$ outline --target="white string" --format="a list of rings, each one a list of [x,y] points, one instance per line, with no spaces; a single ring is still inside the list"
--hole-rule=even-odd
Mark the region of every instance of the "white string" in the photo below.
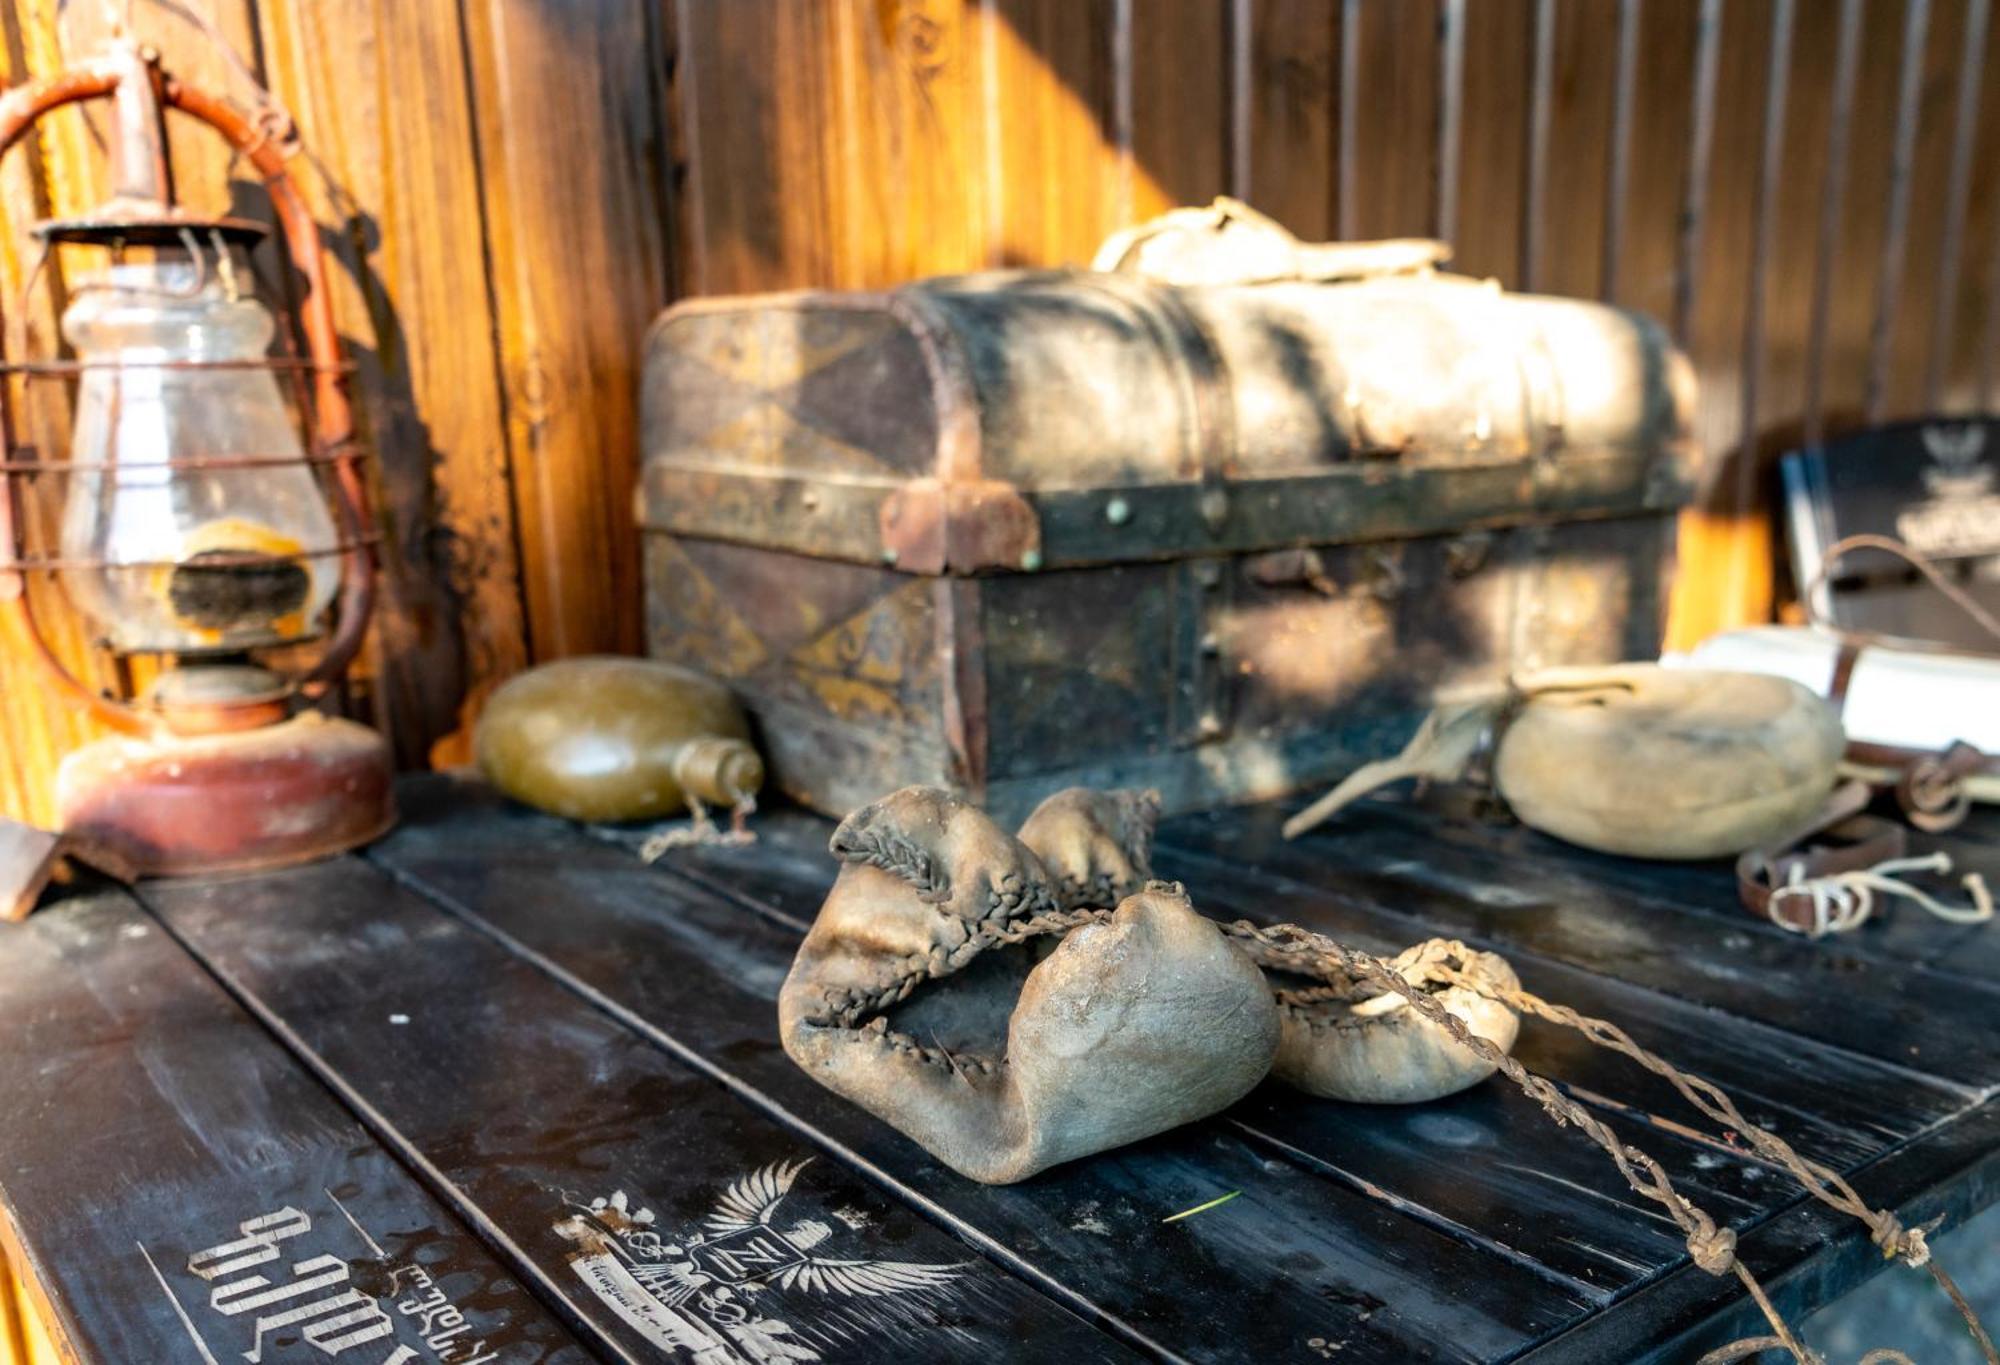
[[[1942,851],[1925,856],[1886,860],[1871,867],[1806,879],[1803,866],[1794,862],[1788,883],[1772,892],[1770,917],[1782,928],[1814,938],[1856,930],[1870,918],[1881,897],[1902,896],[1934,916],[1952,924],[1973,925],[1993,919],[1996,906],[1980,873],[1967,874],[1960,883],[1971,898],[1971,905],[1950,905],[1939,901],[1919,887],[1896,879],[1896,874],[1919,872],[1947,875],[1953,870],[1950,857]],[[1810,925],[1797,925],[1775,912],[1786,899],[1808,899],[1812,917]]]

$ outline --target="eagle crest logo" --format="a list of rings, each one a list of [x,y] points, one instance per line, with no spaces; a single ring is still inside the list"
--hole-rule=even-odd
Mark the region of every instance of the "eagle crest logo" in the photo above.
[[[740,1361],[769,1365],[822,1359],[811,1338],[837,1340],[859,1322],[905,1296],[917,1299],[948,1293],[965,1267],[838,1255],[839,1230],[852,1230],[848,1220],[785,1213],[785,1204],[796,1180],[812,1159],[768,1164],[731,1182],[698,1227],[675,1233],[662,1232],[653,1210],[635,1206],[623,1190],[570,1207],[575,1211],[554,1229],[573,1246],[569,1264],[597,1295],[658,1345],[690,1352],[701,1365]],[[836,1319],[821,1332],[789,1322],[772,1311],[780,1299],[790,1309],[823,1305]]]
[[[1920,432],[1922,442],[1933,463],[1922,475],[1927,490],[1935,496],[1974,495],[1987,491],[1994,483],[1996,470],[1982,463],[1986,438],[1986,428],[1975,423],[1961,426],[1925,425]]]

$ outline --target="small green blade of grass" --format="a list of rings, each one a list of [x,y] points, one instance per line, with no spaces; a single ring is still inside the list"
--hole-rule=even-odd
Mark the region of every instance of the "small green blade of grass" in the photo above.
[[[1162,1223],[1172,1223],[1223,1205],[1238,1197],[1243,1192],[1239,1189],[1162,1219]]]

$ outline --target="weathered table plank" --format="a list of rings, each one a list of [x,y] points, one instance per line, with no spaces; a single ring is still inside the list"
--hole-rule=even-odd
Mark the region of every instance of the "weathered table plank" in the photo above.
[[[482,816],[463,792],[433,800],[406,788],[405,825],[370,854],[658,1035],[741,1078],[914,1190],[999,1238],[1156,1341],[1195,1358],[1296,1357],[1337,1344],[1341,1359],[1494,1358],[1523,1347],[1604,1300],[1604,1289],[1576,1283],[1482,1238],[1451,1235],[1439,1223],[1324,1172],[1239,1126],[1208,1122],[1048,1172],[1020,1186],[996,1189],[965,1182],[888,1128],[815,1085],[782,1055],[776,1040],[775,995],[798,935],[639,864],[622,850],[570,832],[558,822],[490,805]],[[1236,1188],[1245,1193],[1224,1208],[1169,1226],[1162,1217]]]
[[[614,1359],[651,1361],[684,1349],[722,1360],[985,1360],[1022,1338],[1074,1360],[1129,1358],[1131,1351],[949,1237],[902,1200],[886,1196],[787,1126],[580,999],[546,974],[351,857],[241,881],[149,883],[143,893],[170,928],[457,1207],[486,1225],[516,1271],[547,1300],[568,1305],[594,1348]],[[542,902],[538,911],[563,918],[579,907]]]
[[[19,1262],[44,1296],[62,1337],[89,1360],[120,1362],[249,1358],[275,1365],[324,1359],[342,1341],[372,1362],[429,1358],[395,1353],[455,1350],[454,1359],[518,1364],[589,1359],[560,1324],[339,1105],[220,990],[122,890],[73,896],[0,933],[0,989],[7,1043],[0,1050],[0,1091],[8,1106],[0,1131],[0,1192]]]
[[[1722,930],[1704,918],[1647,912],[1614,895],[1547,894],[1529,870],[1511,876],[1498,866],[1468,867],[1469,853],[1405,831],[1365,810],[1338,830],[1323,828],[1293,842],[1281,838],[1282,808],[1264,807],[1172,820],[1161,832],[1160,868],[1176,876],[1174,852],[1205,854],[1211,865],[1246,869],[1276,918],[1286,918],[1289,901],[1311,902],[1314,892],[1418,920],[1435,932],[1464,938],[1513,956],[1519,969],[1531,958],[1578,967],[1600,976],[1642,982],[1652,990],[1979,1090],[2000,1084],[2000,1032],[1981,1025],[2000,1011],[2000,988],[1854,954],[1840,941],[1820,943]],[[2000,856],[1989,860],[1988,873],[2000,882]]]
[[[1640,1044],[1728,1089],[1750,1120],[1782,1132],[1801,1153],[1840,1166],[1877,1155],[1884,1147],[1959,1113],[1981,1095],[1967,1087],[1784,1029],[1739,1018],[1628,982],[1530,954],[1480,935],[1458,933],[1457,938],[1507,954],[1529,990],[1593,1016],[1615,1021]],[[1289,919],[1381,954],[1436,933],[1453,935],[1455,926],[1384,908],[1383,900],[1259,874],[1233,875],[1206,897],[1211,914],[1264,920]],[[1608,1052],[1588,1046],[1573,1033],[1540,1027],[1525,1030],[1517,1051],[1524,1061],[1593,1096],[1611,1096],[1672,1122],[1693,1117],[1668,1086]],[[1174,875],[1215,879],[1222,863],[1163,849],[1159,864]]]
[[[1502,819],[1443,819],[1420,802],[1373,799],[1359,804],[1320,832],[1345,859],[1350,850],[1362,850],[1361,866],[1451,887],[1473,887],[1488,896],[1505,887],[1521,905],[1547,901],[1618,918],[1648,920],[1658,913],[1689,918],[1701,927],[1686,930],[1709,943],[1708,951],[1738,954],[1754,945],[1763,956],[1756,965],[1788,971],[1818,961],[1814,974],[1852,978],[1875,963],[1929,968],[1920,978],[1948,977],[1950,985],[2000,1000],[2000,938],[1976,926],[1952,926],[1900,900],[1882,900],[1864,933],[1842,935],[1802,949],[1801,937],[1750,914],[1740,906],[1731,861],[1664,862],[1622,858],[1581,848]],[[1955,862],[1950,884],[1969,871],[2000,867],[2000,852],[1984,832],[2000,822],[1981,812],[1966,827],[1947,835],[1909,833],[1910,853],[1947,852]],[[1956,885],[1938,884],[1947,899],[1964,899]]]
[[[1717,1279],[1688,1264],[1523,1357],[1524,1365],[1598,1365],[1612,1359],[1636,1365],[1679,1365],[1728,1340],[1769,1333],[1763,1319],[1743,1296],[1734,1278]],[[2000,1199],[2000,1103],[1990,1099],[1956,1119],[1847,1174],[1859,1194],[1873,1206],[1893,1209],[1908,1227],[1939,1223],[1941,1235]],[[1802,1202],[1739,1243],[1738,1251],[1793,1323],[1877,1273],[1928,1277],[1924,1272],[1900,1265],[1888,1266],[1854,1220],[1815,1202]],[[1979,1357],[1968,1339],[1963,1359],[1970,1365]]]

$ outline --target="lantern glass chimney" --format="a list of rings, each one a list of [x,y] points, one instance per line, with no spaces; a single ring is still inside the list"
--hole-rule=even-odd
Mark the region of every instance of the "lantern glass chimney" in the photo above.
[[[313,636],[338,584],[337,535],[319,482],[306,462],[297,423],[264,359],[276,329],[272,313],[237,285],[249,273],[226,253],[162,248],[144,262],[118,262],[78,286],[62,321],[63,333],[82,365],[60,539],[66,591],[122,652],[200,653],[288,643]]]

